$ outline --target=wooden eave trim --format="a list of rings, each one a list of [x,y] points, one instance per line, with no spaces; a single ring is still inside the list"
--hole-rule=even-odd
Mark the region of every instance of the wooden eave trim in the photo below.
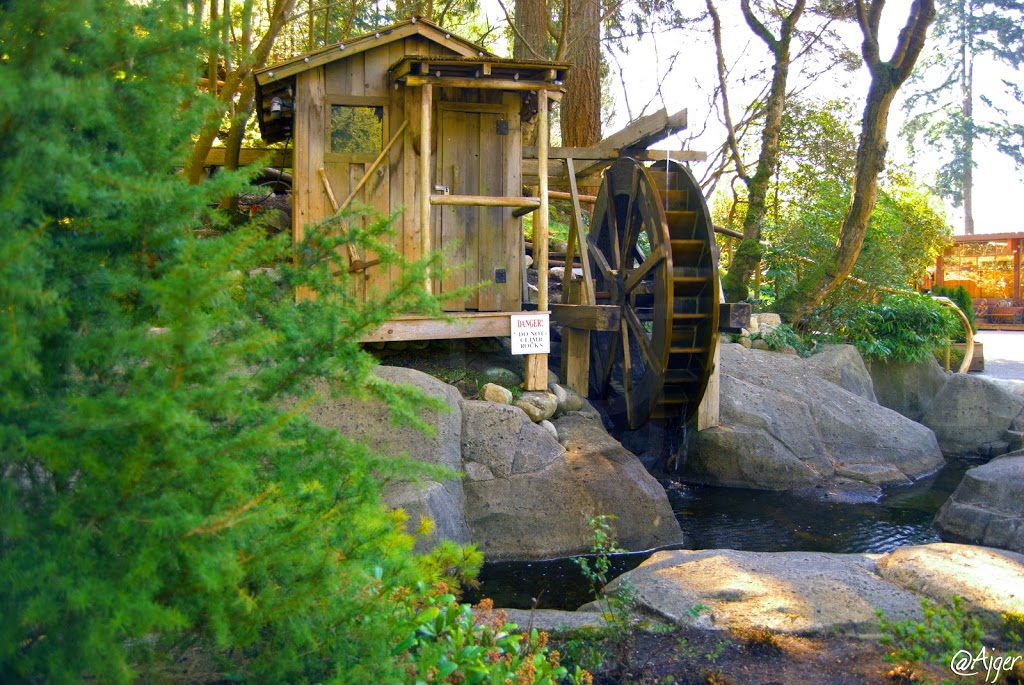
[[[254,74],[258,84],[265,84],[284,79],[306,70],[322,66],[338,60],[346,58],[395,41],[418,35],[433,41],[465,57],[478,57],[482,56],[492,59],[496,57],[482,48],[442,30],[431,23],[420,19],[414,22],[410,21],[393,25],[373,34],[368,34],[259,70]]]
[[[955,244],[995,241],[1000,241],[1018,239],[1024,239],[1024,232],[1015,232],[1013,233],[999,233],[981,234],[977,233],[968,235],[954,235],[953,238]]]
[[[412,87],[427,85],[432,85],[440,87],[467,88],[513,91],[563,91],[563,85],[553,82],[504,79],[495,79],[487,77],[474,78],[458,77],[445,77],[409,75],[404,78],[405,85]]]
[[[434,55],[411,55],[403,57],[388,69],[393,81],[397,81],[410,75],[428,75],[434,66],[445,68],[456,67],[479,68],[479,75],[475,78],[498,76],[493,73],[495,70],[536,72],[534,75],[522,80],[557,82],[562,82],[571,65],[561,63],[509,61],[491,56],[471,59]]]

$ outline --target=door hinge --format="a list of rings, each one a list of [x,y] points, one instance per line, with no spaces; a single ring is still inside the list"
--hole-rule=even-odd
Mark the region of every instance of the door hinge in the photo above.
[[[509,131],[509,121],[504,119],[499,119],[496,123],[496,131],[497,135],[508,135]]]

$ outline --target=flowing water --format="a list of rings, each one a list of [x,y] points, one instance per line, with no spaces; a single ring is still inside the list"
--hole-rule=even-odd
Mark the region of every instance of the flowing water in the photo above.
[[[666,490],[686,539],[685,549],[727,549],[774,552],[782,551],[857,552],[885,553],[899,546],[928,543],[940,540],[931,525],[935,513],[959,483],[965,470],[978,462],[951,460],[937,473],[908,486],[888,489],[880,501],[862,504],[846,504],[808,500],[791,494],[666,483]],[[537,607],[574,609],[592,599],[591,590],[572,559],[560,559],[538,562],[486,563],[481,573],[481,588],[465,596],[471,602],[490,596],[498,607],[523,608]],[[650,556],[649,552],[615,556],[611,577],[634,568]]]

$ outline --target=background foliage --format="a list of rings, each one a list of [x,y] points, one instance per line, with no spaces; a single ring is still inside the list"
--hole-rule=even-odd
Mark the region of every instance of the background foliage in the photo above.
[[[428,664],[484,669],[497,658],[525,683],[564,676],[536,636],[506,640],[514,626],[480,631],[452,595],[457,579],[471,578],[481,558],[474,550],[445,546],[415,557],[402,511],[387,511],[378,497],[383,483],[424,473],[424,468],[393,456],[380,456],[305,418],[324,379],[330,391],[375,396],[389,403],[397,419],[424,426],[418,411],[438,404],[407,388],[385,384],[372,374],[373,360],[352,341],[394,312],[439,310],[419,286],[437,262],[405,263],[387,245],[388,220],[350,222],[347,236],[401,267],[404,281],[374,302],[358,303],[333,273],[329,258],[339,246],[337,225],[315,227],[299,252],[253,225],[230,231],[211,204],[245,187],[246,178],[228,172],[198,186],[189,186],[180,168],[207,112],[218,107],[184,77],[207,48],[208,34],[188,22],[179,2],[123,3],[100,0],[12,1],[0,16],[0,443],[0,681],[5,683],[156,682],[410,682],[421,672],[438,677]],[[408,639],[429,629],[443,613],[459,638],[426,647]],[[294,294],[302,286],[319,295],[296,305]]]
[[[803,275],[828,258],[836,244],[844,213],[849,205],[855,144],[850,101],[818,102],[791,98],[784,117],[781,137],[782,161],[769,193],[759,306],[770,308],[773,302],[789,293]],[[884,320],[889,307],[906,308],[915,318],[920,312],[905,299],[887,299],[885,303],[873,304],[880,294],[914,290],[920,276],[950,241],[951,233],[938,198],[917,184],[912,172],[897,167],[887,170],[881,180],[878,201],[871,217],[861,254],[850,278],[827,297],[813,318],[802,325],[800,331],[824,338],[855,341],[874,356],[918,354],[909,352],[910,339],[877,344],[886,335],[874,328]],[[744,193],[720,192],[713,203],[716,224],[741,229]],[[933,339],[928,327],[919,331],[921,341]],[[908,327],[918,318],[905,320]],[[936,308],[936,316],[947,317]]]

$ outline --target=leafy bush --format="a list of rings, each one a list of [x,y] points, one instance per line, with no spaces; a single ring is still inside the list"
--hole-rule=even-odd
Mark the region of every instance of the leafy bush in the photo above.
[[[854,303],[836,306],[831,312],[827,338],[833,341],[853,343],[865,358],[899,361],[919,361],[944,344],[962,325],[953,313],[927,296],[915,295],[888,295],[878,303]]]
[[[567,679],[571,684],[588,682],[588,676],[577,666],[572,676],[559,662],[559,652],[547,650],[548,634],[534,629],[520,634],[516,625],[508,622],[503,611],[494,612],[491,600],[484,600],[476,607],[458,603],[452,594],[444,594],[432,598],[414,614],[407,629],[409,636],[397,647],[409,655],[408,682],[423,683],[432,682],[489,683],[502,684],[509,682],[549,685]],[[447,680],[454,676],[459,680]]]
[[[797,350],[798,354],[805,356],[813,349],[813,342],[805,340],[799,335],[787,324],[782,324],[777,326],[761,337],[761,338],[770,349],[777,351],[789,346]]]
[[[953,595],[949,606],[936,605],[926,599],[922,599],[924,622],[911,621],[893,622],[886,619],[882,611],[878,610],[882,635],[881,642],[888,650],[885,657],[887,661],[909,663],[927,662],[946,665],[961,649],[975,655],[981,651],[984,634],[977,619],[968,616],[961,597]]]

